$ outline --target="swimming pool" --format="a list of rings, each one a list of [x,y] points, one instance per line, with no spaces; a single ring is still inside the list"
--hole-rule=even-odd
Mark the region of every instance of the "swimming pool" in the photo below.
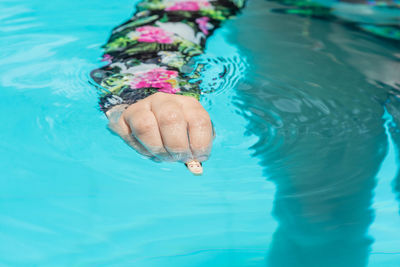
[[[88,84],[89,71],[99,66],[102,45],[113,27],[131,15],[135,1],[33,1],[1,1],[0,28],[0,103],[2,125],[0,149],[0,266],[267,266],[397,266],[400,261],[399,203],[400,189],[398,150],[400,140],[398,127],[400,108],[395,96],[399,89],[399,51],[397,43],[381,39],[338,22],[272,12],[282,5],[267,1],[252,1],[240,17],[230,21],[210,39],[204,60],[209,61],[205,84],[216,82],[211,78],[224,71],[225,76],[217,80],[216,92],[205,95],[202,102],[212,117],[217,134],[211,159],[205,164],[205,174],[200,177],[191,176],[181,164],[157,164],[142,158],[106,129],[107,118],[98,110],[96,90]]]

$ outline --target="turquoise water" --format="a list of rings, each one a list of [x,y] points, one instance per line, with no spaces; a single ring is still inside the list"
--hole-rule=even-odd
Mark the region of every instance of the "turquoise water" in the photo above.
[[[201,101],[212,117],[217,134],[211,159],[205,165],[205,174],[200,177],[191,176],[181,164],[154,163],[142,158],[106,129],[107,119],[98,111],[96,90],[88,84],[88,73],[100,65],[101,47],[113,27],[130,16],[135,1],[77,1],[1,0],[0,5],[0,106],[2,131],[0,137],[0,266],[229,266],[372,266],[398,266],[400,259],[400,176],[399,171],[400,117],[399,44],[381,39],[337,22],[271,12],[280,4],[264,1],[252,1],[240,17],[230,21],[210,39],[204,60],[209,62],[204,84],[216,87],[216,91],[205,96]],[[221,71],[227,74],[212,84]]]

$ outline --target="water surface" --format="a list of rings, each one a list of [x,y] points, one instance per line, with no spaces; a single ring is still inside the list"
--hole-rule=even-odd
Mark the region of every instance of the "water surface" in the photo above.
[[[400,105],[398,99],[399,48],[396,44],[332,21],[293,16],[271,11],[282,6],[268,1],[252,1],[238,18],[230,21],[209,40],[206,54],[200,59],[209,63],[203,86],[215,91],[203,97],[202,102],[212,117],[217,133],[211,160],[205,164],[205,176],[192,177],[181,164],[156,164],[140,157],[106,129],[107,120],[98,109],[95,89],[88,84],[88,72],[100,65],[101,46],[108,37],[110,30],[132,14],[134,1],[52,1],[2,0],[0,4],[0,106],[2,130],[0,134],[0,266],[296,266],[396,266],[400,259],[399,211],[400,185],[398,156]]]

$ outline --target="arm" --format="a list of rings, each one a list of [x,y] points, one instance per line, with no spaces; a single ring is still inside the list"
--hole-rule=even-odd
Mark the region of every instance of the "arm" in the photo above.
[[[109,62],[106,66],[92,71],[91,76],[101,93],[100,106],[110,120],[110,128],[140,153],[156,160],[169,160],[187,162],[193,159],[200,161],[206,160],[210,152],[213,134],[211,122],[208,114],[198,102],[201,93],[198,80],[201,66],[195,66],[193,57],[202,54],[206,40],[221,23],[236,13],[244,5],[242,0],[191,1],[144,0],[137,5],[137,11],[131,19],[114,29],[110,38],[106,45],[103,60]]]

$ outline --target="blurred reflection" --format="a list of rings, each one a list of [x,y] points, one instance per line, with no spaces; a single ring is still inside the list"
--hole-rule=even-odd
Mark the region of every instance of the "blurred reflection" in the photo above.
[[[392,95],[389,99],[387,105],[386,104],[388,111],[392,116],[394,124],[390,125],[390,132],[397,149],[397,156],[399,157],[400,155],[400,101],[398,97],[394,95]],[[398,168],[396,177],[394,181],[393,182],[393,191],[396,192],[398,203],[399,201],[399,215],[400,213],[400,171]],[[400,162],[400,158],[398,158],[398,162]]]
[[[377,90],[381,90],[386,93],[386,99],[384,105],[392,117],[393,122],[390,126],[390,135],[394,142],[397,151],[400,153],[400,77],[399,48],[398,43],[374,42],[350,38],[343,38],[342,33],[334,31],[330,33],[330,40],[336,43],[343,50],[347,53],[346,63],[352,66],[363,75],[367,81],[375,86]],[[397,198],[399,202],[399,214],[400,212],[400,171],[398,168],[396,177],[393,183],[393,189],[397,194]],[[400,165],[400,159],[398,159],[398,165]]]
[[[323,19],[328,19],[351,27],[388,40],[400,41],[400,27],[398,22],[400,10],[400,3],[395,0],[380,0],[376,1],[364,0],[280,0],[270,0],[282,4],[282,5],[271,10],[277,12],[287,14],[293,14]]]
[[[332,22],[267,12],[277,4],[261,1],[252,1],[241,17],[233,22],[235,30],[231,37],[232,42],[238,44],[243,54],[248,57],[249,71],[246,78],[238,87],[238,105],[249,122],[248,131],[261,139],[253,148],[265,169],[265,175],[277,185],[274,207],[274,214],[279,224],[268,254],[268,266],[366,266],[371,240],[366,234],[373,217],[370,207],[376,174],[387,150],[387,138],[384,131],[382,115],[386,104],[392,114],[400,111],[394,92],[398,81],[394,71],[378,72],[396,67],[395,47],[380,40],[376,40]]]

